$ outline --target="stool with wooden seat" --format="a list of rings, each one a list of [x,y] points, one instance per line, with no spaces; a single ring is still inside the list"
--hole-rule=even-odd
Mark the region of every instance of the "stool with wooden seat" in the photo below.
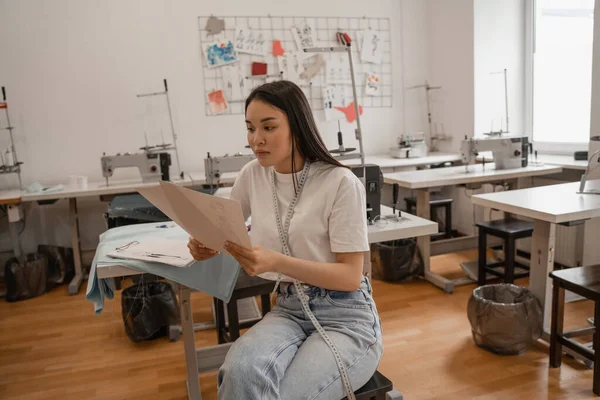
[[[392,382],[378,371],[376,371],[372,378],[362,387],[353,393],[357,400],[402,400],[403,398],[402,394],[393,389]]]
[[[444,231],[436,234],[431,235],[431,239],[438,239],[443,238],[447,239],[452,238],[452,207],[453,199],[437,199],[435,200],[430,200],[430,215],[433,217],[435,215],[435,211],[439,208],[444,208],[445,214]],[[416,198],[411,197],[409,198],[405,198],[406,210],[409,213],[414,214],[416,209]]]
[[[475,223],[479,229],[478,274],[478,286],[486,285],[487,280],[486,276],[488,273],[504,279],[504,283],[513,283],[515,279],[527,276],[529,275],[529,267],[521,263],[516,262],[515,258],[516,252],[516,240],[532,236],[533,230],[533,223],[526,221],[514,219],[505,219],[501,220],[487,221]],[[487,264],[487,235],[491,235],[503,239],[504,243],[504,261],[495,263]],[[515,267],[517,266],[528,271],[523,273],[515,274]],[[504,266],[504,272],[497,270],[497,268]]]
[[[577,267],[561,270],[553,271],[549,275],[553,282],[552,309],[550,347],[550,367],[557,368],[561,366],[562,356],[562,346],[566,347],[594,363],[593,384],[593,393],[600,396],[600,351],[594,351],[600,347],[600,265]],[[569,290],[594,302],[594,327],[588,327],[567,332],[563,332],[565,290]],[[593,332],[593,350],[571,339],[574,337],[589,335]]]

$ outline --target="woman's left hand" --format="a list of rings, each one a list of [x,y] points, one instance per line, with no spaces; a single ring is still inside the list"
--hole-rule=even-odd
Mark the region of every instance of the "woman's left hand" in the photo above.
[[[225,242],[224,248],[237,260],[242,267],[251,277],[266,272],[274,272],[277,264],[282,256],[282,254],[260,246],[255,246],[251,249],[249,249],[231,242]]]

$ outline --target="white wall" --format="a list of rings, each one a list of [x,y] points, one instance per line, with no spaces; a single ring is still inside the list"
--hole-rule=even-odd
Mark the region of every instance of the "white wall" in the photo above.
[[[440,91],[432,91],[433,105],[433,112],[444,126],[446,133],[452,136],[452,140],[439,142],[439,150],[458,152],[460,148],[460,140],[466,135],[472,135],[474,128],[474,33],[473,0],[428,0],[429,63],[430,68],[429,83],[433,86],[442,86]]]
[[[135,152],[144,144],[144,128],[153,123],[165,126],[165,139],[170,142],[166,109],[160,98],[148,105],[137,99],[136,94],[163,90],[162,79],[168,78],[175,129],[179,136],[179,150],[183,171],[201,171],[207,150],[214,154],[238,152],[245,146],[245,125],[241,115],[210,117],[205,116],[204,93],[197,17],[201,15],[253,15],[373,17],[389,17],[391,23],[394,108],[367,108],[362,119],[365,152],[373,154],[387,151],[403,128],[403,66],[408,66],[408,77],[421,80],[426,70],[424,54],[424,9],[420,1],[373,0],[368,2],[354,2],[350,8],[346,1],[307,0],[300,3],[288,2],[226,0],[215,2],[184,0],[112,0],[100,2],[88,0],[56,0],[51,2],[27,0],[15,2],[0,0],[0,46],[2,53],[0,64],[0,85],[7,87],[19,158],[23,163],[24,185],[37,181],[45,184],[66,183],[69,174],[87,175],[90,181],[101,180],[100,156],[104,153]],[[65,201],[39,209],[36,204],[29,204],[27,227],[22,236],[26,251],[33,251],[37,243],[69,244]],[[94,248],[99,234],[105,229],[102,218],[107,205],[91,198],[85,200],[80,208],[82,216],[82,244],[84,248]],[[337,147],[337,123],[319,122],[327,147]],[[0,229],[0,250],[10,248],[5,218]],[[16,186],[15,176],[0,176],[0,190]],[[115,179],[139,176],[136,171],[116,170]],[[410,63],[402,59],[402,47],[407,46]],[[352,147],[354,135],[347,134],[345,144]],[[148,137],[151,143],[160,142],[160,134]],[[355,125],[345,124],[345,131],[353,130]],[[8,147],[1,137],[0,148]],[[0,115],[0,125],[5,123]]]
[[[490,74],[507,69],[508,93],[508,109],[510,134],[519,135],[525,134],[524,129],[525,73],[525,2],[521,0],[474,0],[474,37],[475,79],[475,135],[481,135],[492,130],[492,121],[494,131],[498,131],[502,122],[502,129],[506,131],[504,81],[503,74]]]
[[[348,7],[346,2],[309,0],[298,3],[261,0],[250,2],[235,0],[214,2],[153,0],[97,1],[60,0],[49,2],[28,0],[16,2],[4,1],[0,15],[0,44],[3,54],[0,70],[1,84],[7,86],[20,159],[25,162],[23,176],[26,183],[37,181],[47,183],[64,182],[69,174],[87,175],[90,180],[101,180],[100,159],[102,152],[112,153],[138,150],[144,143],[143,103],[135,97],[138,93],[162,91],[162,78],[168,78],[176,133],[178,131],[181,162],[185,171],[203,170],[202,159],[208,151],[218,154],[243,150],[245,143],[245,126],[241,115],[205,117],[203,84],[197,16],[202,15],[289,15],[390,17],[393,42],[394,108],[367,108],[363,119],[364,143],[367,153],[386,151],[402,124],[401,67],[400,3],[392,0],[357,2]],[[327,145],[336,147],[337,124],[321,122],[320,126]],[[166,108],[157,100],[152,114],[166,114]],[[160,135],[155,133],[150,142],[160,142]],[[0,181],[0,186],[8,185],[7,181]]]

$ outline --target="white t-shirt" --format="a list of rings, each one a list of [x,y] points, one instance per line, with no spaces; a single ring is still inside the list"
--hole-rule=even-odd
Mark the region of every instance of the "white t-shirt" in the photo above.
[[[289,226],[289,249],[293,257],[320,262],[336,262],[336,253],[369,251],[367,232],[366,211],[366,192],[363,184],[349,168],[338,167],[322,162],[313,162],[303,189],[297,202]],[[251,216],[251,240],[253,244],[283,253],[283,249],[279,237],[273,204],[271,184],[271,173],[275,172],[275,184],[281,221],[284,226],[289,206],[294,196],[293,174],[282,174],[275,171],[273,167],[263,168],[256,159],[244,166],[237,178],[231,192],[231,198],[241,202],[245,220]],[[264,279],[277,280],[278,273],[265,273],[260,275]],[[292,281],[290,277],[283,276],[282,281]],[[301,172],[296,172],[296,181],[300,179]]]

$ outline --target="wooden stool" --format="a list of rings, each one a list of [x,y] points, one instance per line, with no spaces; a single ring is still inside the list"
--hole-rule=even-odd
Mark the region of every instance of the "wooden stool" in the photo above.
[[[516,240],[523,238],[530,237],[533,232],[533,223],[521,220],[513,219],[500,220],[480,222],[476,224],[479,229],[479,246],[478,257],[479,261],[478,272],[478,285],[481,286],[487,283],[486,274],[489,273],[498,277],[503,277],[505,283],[513,283],[514,279],[529,276],[528,272],[515,275],[514,270],[516,266],[529,271],[529,267],[515,261],[516,247]],[[504,240],[504,248],[505,258],[504,262],[500,262],[487,264],[487,235],[495,236]],[[494,269],[504,265],[504,272],[498,271]]]
[[[245,271],[241,270],[230,300],[227,304],[227,308],[229,327],[225,325],[224,302],[214,297],[215,313],[215,318],[218,342],[220,344],[232,342],[238,339],[240,335],[240,329],[249,328],[259,321],[251,321],[243,323],[239,323],[239,318],[237,304],[237,300],[261,295],[261,303],[263,316],[270,311],[270,295],[276,282],[263,279],[259,277],[250,277]]]
[[[438,199],[436,200],[430,200],[430,214],[432,218],[438,208],[445,208],[445,214],[444,231],[430,236],[433,239],[447,238],[446,239],[452,238],[452,207],[453,199]],[[413,213],[416,209],[416,198],[405,198],[406,207],[407,213]]]
[[[593,332],[593,349],[599,349],[600,343],[600,265],[564,269],[551,272],[549,275],[553,280],[552,312],[550,346],[550,367],[556,368],[561,366],[563,345],[584,357],[588,360],[594,362],[593,385],[593,393],[600,396],[600,351],[591,350],[579,343],[572,340],[573,337],[588,335]],[[565,289],[594,301],[594,326],[567,332],[563,332],[564,303]]]
[[[402,400],[403,398],[402,394],[393,389],[392,382],[378,371],[376,371],[372,378],[361,388],[354,392],[354,394],[357,400]]]

